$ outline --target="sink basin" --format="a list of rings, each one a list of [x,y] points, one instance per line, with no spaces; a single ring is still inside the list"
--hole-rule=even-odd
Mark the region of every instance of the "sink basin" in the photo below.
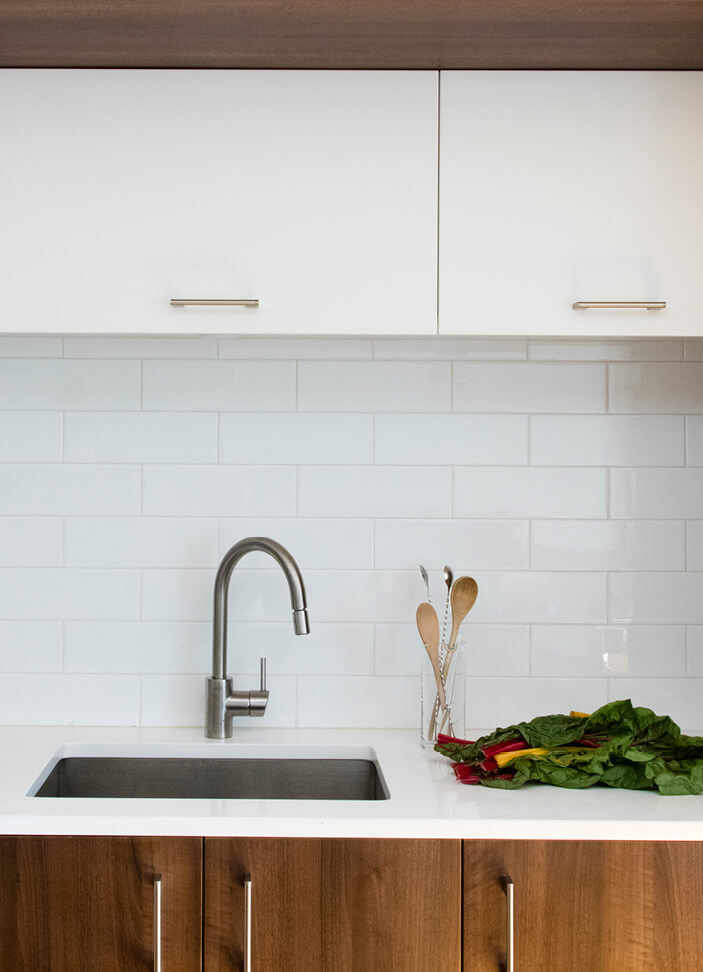
[[[304,756],[277,757],[254,755],[241,756],[179,755],[73,755],[59,752],[44,770],[28,795],[37,797],[66,798],[197,799],[240,800],[388,800],[388,793],[374,758],[347,756]]]

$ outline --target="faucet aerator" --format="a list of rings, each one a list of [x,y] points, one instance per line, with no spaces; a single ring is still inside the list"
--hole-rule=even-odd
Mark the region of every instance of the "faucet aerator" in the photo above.
[[[293,618],[295,634],[298,635],[306,635],[310,633],[310,627],[307,609],[293,610]]]

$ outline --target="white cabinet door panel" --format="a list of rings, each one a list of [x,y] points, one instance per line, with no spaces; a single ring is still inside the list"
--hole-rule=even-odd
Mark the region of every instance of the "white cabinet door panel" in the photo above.
[[[220,333],[436,333],[437,75],[433,72],[361,72],[10,70],[0,76],[0,260],[2,281],[1,332]],[[172,298],[259,298],[259,308],[172,308]]]
[[[703,333],[703,275],[700,271],[703,237],[703,72],[443,72],[441,76],[439,333],[566,335],[686,335]],[[667,301],[666,310],[572,310],[577,301]]]

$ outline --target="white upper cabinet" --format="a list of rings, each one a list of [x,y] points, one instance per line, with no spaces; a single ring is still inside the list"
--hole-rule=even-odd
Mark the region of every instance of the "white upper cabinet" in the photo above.
[[[446,334],[621,335],[691,335],[703,333],[703,72],[446,72],[441,75],[440,116],[440,195],[439,332]],[[666,302],[666,309],[572,309],[577,302]]]
[[[433,72],[363,72],[8,70],[0,72],[0,274],[2,282],[1,332],[428,334],[436,332],[437,158],[437,74]],[[259,301],[258,306],[173,307],[171,298]]]

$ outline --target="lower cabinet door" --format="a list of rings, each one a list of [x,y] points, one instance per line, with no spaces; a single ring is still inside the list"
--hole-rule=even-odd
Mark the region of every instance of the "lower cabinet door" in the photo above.
[[[464,972],[496,972],[507,967],[520,972],[686,972],[703,968],[703,844],[680,842],[600,841],[465,841],[464,850]],[[509,900],[505,879],[511,879],[514,917],[513,965],[508,965],[509,936],[507,922]]]
[[[2,837],[0,843],[0,968],[5,972],[150,972],[160,968],[165,972],[196,972],[201,969],[202,941],[201,925],[202,845],[201,838]],[[160,896],[154,886],[161,875]]]
[[[205,842],[204,933],[205,972],[220,972],[249,969],[253,972],[413,972],[459,972],[461,967],[460,840],[436,840],[208,838]]]

